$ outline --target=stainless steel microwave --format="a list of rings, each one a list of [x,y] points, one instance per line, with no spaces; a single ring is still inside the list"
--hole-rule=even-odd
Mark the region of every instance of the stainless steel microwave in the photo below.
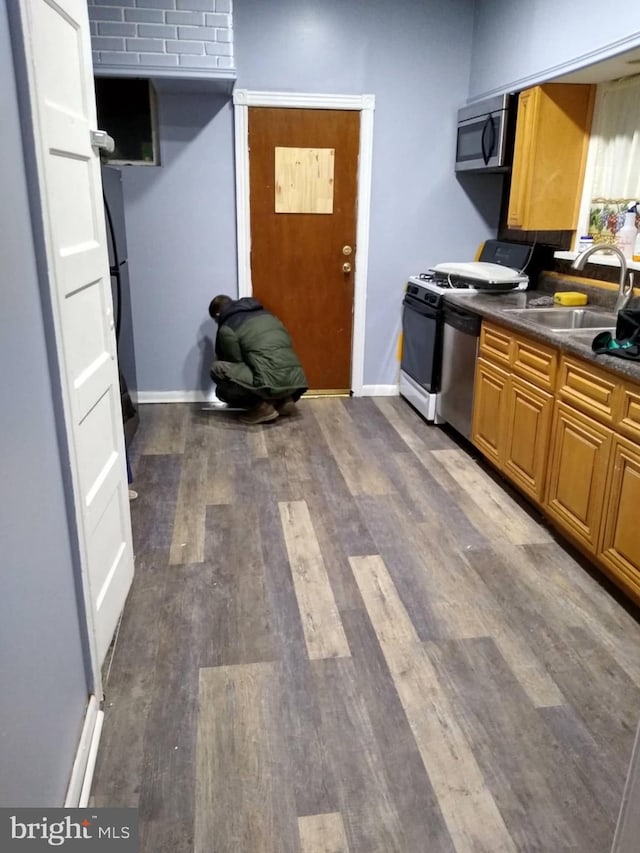
[[[515,95],[506,94],[494,97],[463,108],[458,111],[456,154],[456,171],[487,171],[496,172],[507,171],[511,165],[515,106]]]

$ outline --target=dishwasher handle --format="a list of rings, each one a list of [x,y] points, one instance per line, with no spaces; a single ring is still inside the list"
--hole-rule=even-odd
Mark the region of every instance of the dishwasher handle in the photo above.
[[[444,322],[457,330],[475,337],[479,337],[481,325],[481,317],[462,308],[452,305],[444,305]]]

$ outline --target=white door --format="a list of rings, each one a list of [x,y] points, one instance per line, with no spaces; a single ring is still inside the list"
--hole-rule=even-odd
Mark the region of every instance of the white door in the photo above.
[[[91,144],[90,131],[96,128],[96,113],[86,0],[19,0],[23,47],[26,60],[37,163],[38,181],[61,380],[89,632],[95,640],[92,656],[98,668],[104,660],[133,577],[133,559],[123,430],[116,355],[112,302],[105,234],[99,156]]]

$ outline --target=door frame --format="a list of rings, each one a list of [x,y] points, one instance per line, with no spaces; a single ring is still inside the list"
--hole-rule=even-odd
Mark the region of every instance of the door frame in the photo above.
[[[236,199],[238,297],[252,296],[253,290],[251,276],[251,257],[248,120],[250,107],[263,107],[342,110],[358,111],[360,115],[359,157],[357,178],[356,261],[354,284],[351,366],[351,390],[355,396],[363,396],[365,330],[373,151],[373,118],[375,107],[375,96],[371,94],[359,95],[341,95],[255,91],[236,89],[233,94],[235,142]]]

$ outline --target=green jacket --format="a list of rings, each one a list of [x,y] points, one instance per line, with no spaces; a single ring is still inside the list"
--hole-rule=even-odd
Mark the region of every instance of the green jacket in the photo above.
[[[215,348],[217,361],[231,362],[227,379],[265,398],[275,398],[293,395],[297,398],[307,389],[307,381],[301,364],[293,349],[291,338],[281,321],[263,308],[260,302],[250,297],[245,297],[228,304],[220,314]]]

